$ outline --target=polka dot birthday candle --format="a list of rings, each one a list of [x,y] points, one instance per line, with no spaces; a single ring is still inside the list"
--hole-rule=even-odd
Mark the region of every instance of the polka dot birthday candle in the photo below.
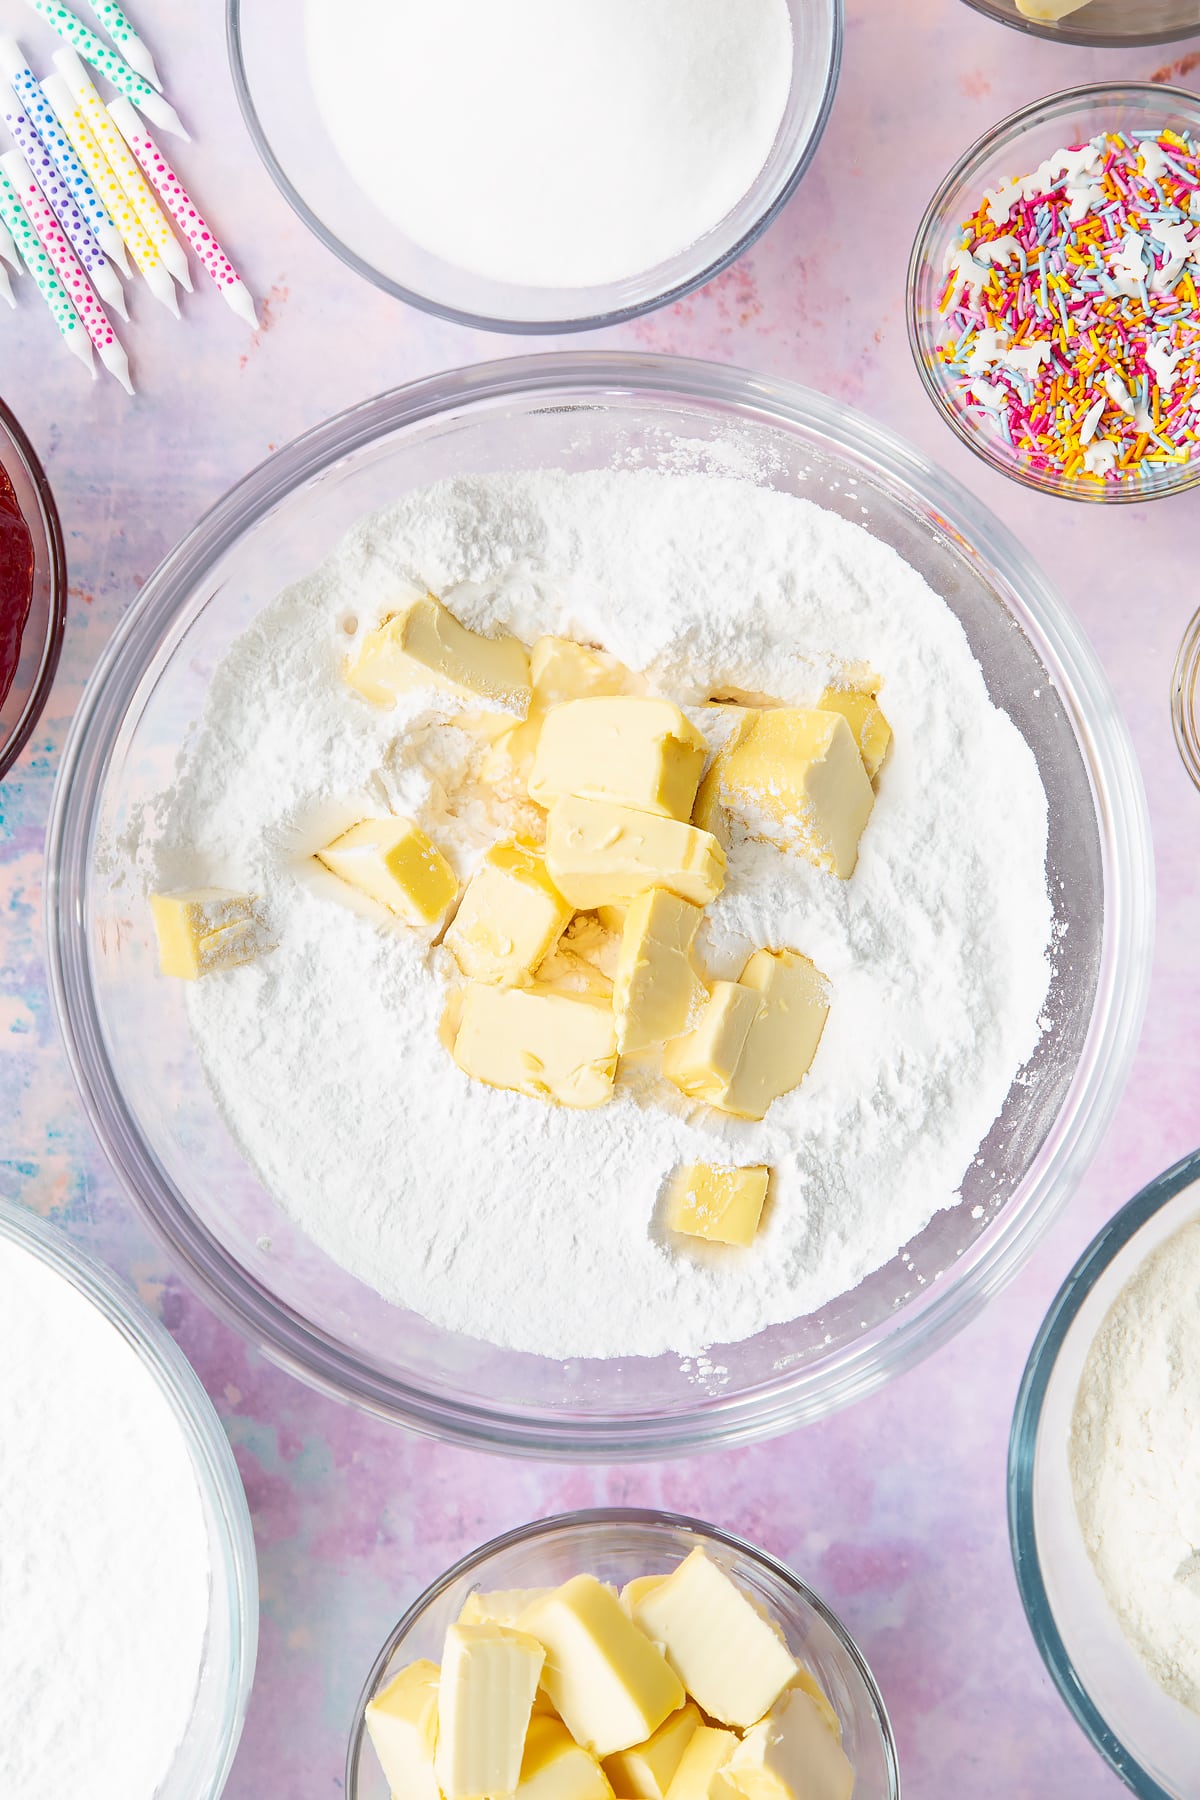
[[[95,375],[91,341],[81,319],[59,277],[26,212],[6,171],[0,165],[0,217],[11,233],[26,266],[52,315],[67,346]]]
[[[125,60],[134,71],[161,91],[162,85],[151,53],[119,6],[112,0],[89,0],[90,7],[112,40],[118,45]]]
[[[146,116],[161,127],[185,139],[189,137],[174,109],[150,83],[128,66],[122,58],[90,30],[69,8],[55,0],[27,0],[27,4],[50,24],[52,28],[88,62],[96,68]]]

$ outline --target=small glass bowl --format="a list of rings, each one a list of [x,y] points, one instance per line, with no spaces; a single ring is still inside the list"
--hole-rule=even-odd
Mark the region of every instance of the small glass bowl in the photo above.
[[[637,1576],[669,1571],[700,1545],[782,1626],[793,1654],[803,1658],[822,1685],[842,1723],[844,1749],[855,1770],[854,1800],[900,1800],[900,1783],[896,1747],[883,1699],[862,1653],[832,1611],[781,1562],[714,1526],[665,1512],[630,1509],[583,1510],[529,1524],[493,1540],[448,1570],[409,1609],[383,1646],[366,1681],[355,1712],[347,1755],[345,1790],[347,1800],[388,1800],[387,1784],[369,1743],[364,1720],[365,1706],[402,1666],[416,1659],[440,1660],[444,1634],[473,1590],[554,1586],[583,1571],[619,1587]]]
[[[1125,48],[1176,41],[1200,32],[1200,4],[1195,0],[1091,0],[1087,6],[1055,23],[1030,20],[1019,11],[1015,0],[965,0],[966,4],[983,15],[1028,34],[1073,45],[1100,48]]]
[[[10,689],[0,704],[0,780],[9,771],[29,737],[45,705],[59,660],[65,624],[67,599],[67,572],[61,524],[48,480],[28,440],[11,411],[0,400],[0,465],[12,484],[17,504],[32,536],[34,561],[33,594],[22,638],[20,661]]]
[[[977,210],[985,190],[1032,171],[1053,152],[1065,146],[1086,142],[1102,130],[1177,129],[1200,141],[1200,95],[1150,82],[1078,86],[1033,103],[1002,121],[970,147],[943,181],[928,206],[914,244],[907,273],[909,343],[923,384],[943,418],[961,440],[994,469],[1028,487],[1064,498],[1095,503],[1131,503],[1180,493],[1200,484],[1200,446],[1189,462],[1155,469],[1133,480],[1106,482],[1034,470],[986,419],[964,407],[954,379],[936,354],[943,330],[939,302],[945,285],[944,264],[947,248],[958,240],[961,226]]]
[[[1200,788],[1200,672],[1200,611],[1196,611],[1190,622],[1179,650],[1172,681],[1172,721],[1177,748],[1188,774],[1195,785]]]
[[[580,288],[527,287],[490,279],[443,260],[407,236],[364,195],[345,168],[327,130],[311,86],[304,31],[297,22],[298,0],[226,0],[228,45],[235,87],[251,137],[271,176],[303,222],[334,254],[378,287],[420,309],[471,327],[515,334],[564,332],[610,326],[672,303],[705,284],[746,251],[791,197],[813,158],[832,107],[840,65],[843,34],[843,0],[787,0],[793,33],[793,76],[786,112],[765,166],[736,206],[704,236],[657,266],[619,282]]]
[[[77,1249],[62,1232],[15,1205],[0,1200],[0,1237],[23,1249],[70,1283],[124,1339],[163,1393],[190,1452],[208,1533],[210,1568],[210,1608],[199,1683],[188,1729],[156,1793],[156,1800],[217,1800],[227,1781],[243,1727],[256,1663],[258,1623],[257,1569],[252,1526],[243,1486],[229,1445],[215,1411],[195,1372],[166,1330],[132,1297],[111,1272]]]
[[[1141,1800],[1195,1800],[1200,1762],[1200,1718],[1167,1696],[1156,1684],[1121,1631],[1092,1566],[1077,1519],[1068,1462],[1068,1438],[1077,1389],[1091,1344],[1111,1305],[1146,1257],[1200,1213],[1200,1152],[1195,1152],[1152,1182],[1109,1221],[1076,1264],[1053,1303],[1031,1352],[1017,1401],[1010,1444],[1008,1479],[1009,1528],[1018,1587],[1037,1646],[1065,1703],[1101,1755]]]

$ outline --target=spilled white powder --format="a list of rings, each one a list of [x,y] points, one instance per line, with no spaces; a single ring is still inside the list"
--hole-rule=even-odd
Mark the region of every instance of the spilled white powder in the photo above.
[[[473,1337],[558,1357],[697,1352],[816,1309],[889,1260],[955,1193],[1037,1038],[1049,977],[1045,798],[1033,755],[1007,716],[992,706],[962,630],[947,607],[891,549],[814,504],[725,477],[601,472],[465,478],[414,495],[359,526],[325,566],[272,603],[222,662],[166,811],[152,878],[164,886],[209,882],[264,894],[279,948],[248,968],[196,982],[187,995],[195,1042],[224,1115],[270,1193],[328,1254],[390,1299]],[[699,952],[710,976],[734,977],[757,946],[795,947],[811,957],[832,984],[831,1016],[809,1077],[756,1125],[684,1101],[651,1067],[624,1066],[613,1103],[594,1112],[565,1111],[469,1081],[439,1042],[445,954],[353,912],[312,872],[311,853],[357,817],[394,810],[416,818],[465,876],[488,844],[518,823],[476,784],[477,742],[452,722],[456,704],[424,691],[390,711],[371,707],[338,674],[357,635],[428,585],[472,628],[562,634],[605,647],[715,728],[705,697],[734,689],[812,704],[835,669],[860,661],[883,676],[882,703],[896,735],[853,879],[844,883],[771,846],[734,835],[725,890],[708,912]],[[744,1253],[668,1242],[656,1223],[663,1184],[680,1161],[770,1164],[772,1191],[760,1238]]]
[[[1160,1686],[1181,1703],[1200,1713],[1200,1220],[1195,1220],[1147,1257],[1112,1305],[1089,1350],[1073,1413],[1069,1451],[1075,1505],[1088,1552],[1123,1632]]]
[[[209,1610],[208,1540],[196,1478],[185,1439],[164,1395],[124,1338],[75,1287],[24,1249],[0,1239],[0,1793],[8,1800],[60,1800],[67,1794],[95,1800],[152,1800],[170,1767],[195,1705]]]
[[[311,81],[327,130],[350,175],[375,206],[419,245],[466,271],[524,286],[575,288],[617,282],[644,272],[687,248],[720,222],[751,187],[767,161],[787,105],[792,75],[792,32],[785,0],[465,0],[307,0],[305,15]]]

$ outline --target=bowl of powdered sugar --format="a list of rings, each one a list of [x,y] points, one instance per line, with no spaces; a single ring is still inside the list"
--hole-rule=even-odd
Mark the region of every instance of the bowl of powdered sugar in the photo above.
[[[254,1669],[257,1635],[257,1588],[251,1523],[231,1451],[202,1386],[168,1335],[107,1272],[77,1251],[61,1233],[17,1208],[0,1203],[0,1612],[0,1792],[19,1800],[53,1800],[67,1792],[101,1800],[215,1800],[225,1785],[242,1727]]]
[[[790,386],[669,358],[590,356],[527,359],[444,376],[372,402],[283,451],[229,497],[165,563],[125,620],[77,719],[59,782],[49,842],[48,928],[58,1013],[90,1116],[129,1193],[197,1289],[272,1357],[327,1390],[437,1435],[545,1454],[635,1456],[778,1431],[866,1392],[944,1337],[1008,1277],[1075,1182],[1118,1095],[1144,998],[1152,896],[1143,796],[1117,711],[1080,632],[1019,549],[974,502],[867,421]],[[620,978],[603,962],[613,930],[593,895],[517,986],[460,985],[470,898],[517,860],[545,903],[557,814],[495,785],[496,722],[419,680],[383,705],[351,685],[388,668],[387,621],[419,614],[449,643],[525,668],[523,645],[541,646],[642,697],[580,703],[676,718],[680,757],[762,720],[832,724],[817,704],[832,664],[866,670],[892,736],[872,782],[839,721],[869,819],[844,880],[747,817],[719,845],[700,825],[670,825],[722,872],[690,927],[707,1003],[760,1010],[746,984],[808,969],[826,1012],[818,1048],[765,1106],[719,1096],[655,1048],[581,1059],[588,1092],[561,1085],[564,1027],[610,1034]],[[365,830],[425,845],[418,869],[464,899],[445,939],[412,929],[329,873]],[[677,1171],[757,1182],[752,1222],[706,1243],[671,1211]],[[466,1054],[467,1007],[502,1017]]]
[[[1145,1800],[1192,1800],[1200,1767],[1200,1262],[1200,1158],[1197,1152],[1167,1171],[1118,1212],[1085,1252],[1058,1294],[1030,1357],[1016,1410],[1010,1456],[1010,1525],[1018,1582],[1035,1639],[1062,1696],[1093,1743],[1131,1789]]]

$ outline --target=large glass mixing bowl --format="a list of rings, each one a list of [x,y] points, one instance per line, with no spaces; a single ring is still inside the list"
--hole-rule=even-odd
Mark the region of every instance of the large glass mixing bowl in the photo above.
[[[89,686],[63,757],[48,836],[47,929],[54,1002],[87,1111],[124,1187],[193,1287],[271,1358],[323,1389],[428,1434],[540,1456],[635,1458],[757,1438],[814,1418],[869,1391],[944,1340],[1011,1276],[1078,1181],[1113,1111],[1134,1047],[1146,993],[1152,934],[1153,878],[1144,791],[1112,694],[1079,628],[1016,542],[975,500],[874,424],[819,396],[735,370],[666,358],[600,354],[517,359],[440,376],[368,402],[296,441],[243,481],[159,567],[121,623]],[[804,495],[864,526],[918,568],[962,621],[995,702],[1008,711],[1035,751],[1050,803],[1048,884],[1057,917],[1047,1029],[964,1182],[962,1203],[937,1215],[904,1253],[818,1313],[714,1349],[702,1368],[673,1356],[559,1363],[453,1335],[391,1305],[335,1265],[296,1229],[242,1159],[213,1101],[192,1045],[181,993],[159,979],[150,919],[124,840],[137,810],[167,784],[221,657],[278,590],[317,567],[356,520],[411,490],[455,473],[678,464],[680,439],[727,471],[733,451],[771,487]]]

